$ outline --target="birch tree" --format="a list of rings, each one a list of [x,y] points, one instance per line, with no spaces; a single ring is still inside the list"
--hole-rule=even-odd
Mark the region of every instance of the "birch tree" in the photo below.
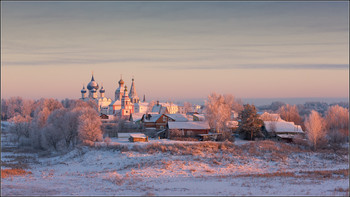
[[[334,105],[336,106],[332,106],[327,110],[325,119],[326,121],[327,134],[329,141],[330,142],[332,146],[338,146],[345,142],[348,138],[349,122],[349,113],[348,109],[338,106],[340,105]]]
[[[308,117],[305,122],[307,137],[309,141],[313,147],[314,150],[316,150],[318,146],[319,146],[321,142],[324,142],[326,136],[325,127],[325,122],[323,118],[319,115],[319,113],[313,110],[312,110],[310,115]]]

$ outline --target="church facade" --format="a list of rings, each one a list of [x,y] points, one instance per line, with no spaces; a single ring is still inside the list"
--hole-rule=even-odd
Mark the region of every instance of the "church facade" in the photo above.
[[[99,114],[112,115],[122,117],[128,116],[133,113],[141,113],[147,110],[148,103],[145,103],[145,99],[142,103],[137,94],[135,85],[133,77],[131,87],[128,93],[127,87],[124,83],[124,80],[121,78],[118,83],[118,87],[115,92],[115,96],[114,100],[109,98],[105,97],[105,90],[102,85],[100,91],[99,89],[100,95],[99,97],[97,93],[99,86],[95,80],[93,74],[91,80],[87,86],[86,90],[84,85],[81,91],[81,100],[87,101],[92,100],[96,102],[98,106]]]

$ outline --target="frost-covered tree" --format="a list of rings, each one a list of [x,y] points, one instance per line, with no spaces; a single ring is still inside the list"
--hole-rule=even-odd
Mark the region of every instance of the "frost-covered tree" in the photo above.
[[[20,115],[16,115],[16,116],[9,119],[9,122],[12,122],[12,124],[10,127],[10,132],[14,134],[16,137],[16,142],[20,143],[20,138],[22,137],[29,138],[30,126],[30,122],[31,118],[30,117],[26,117],[26,118]]]
[[[312,145],[314,149],[315,150],[316,150],[320,143],[324,142],[326,139],[325,125],[325,121],[319,114],[319,113],[313,110],[312,110],[310,115],[308,117],[305,122],[307,137],[309,141]]]
[[[279,112],[282,119],[286,121],[293,122],[297,125],[301,125],[302,124],[302,120],[299,114],[299,113],[298,109],[296,105],[291,105],[287,104],[279,108]]]
[[[43,139],[44,138],[42,142],[43,143],[42,146],[46,149],[50,149],[48,148],[53,147],[56,151],[58,147],[57,146],[63,139],[63,135],[62,131],[58,130],[57,125],[55,127],[53,124],[49,123],[41,130],[43,134],[42,135]]]
[[[57,144],[65,139],[64,135],[66,132],[67,127],[67,123],[65,117],[68,112],[68,110],[64,108],[60,108],[62,109],[57,109],[52,112],[47,119],[46,125],[45,126],[42,131],[43,134],[45,139],[46,144],[44,145],[52,146],[56,151],[57,149]]]
[[[101,120],[96,110],[89,108],[87,108],[82,111],[82,115],[79,118],[78,135],[79,139],[83,142],[88,141],[93,141],[91,142],[97,141],[101,141],[103,137],[102,133],[101,126],[102,125]]]
[[[7,100],[5,99],[1,99],[1,120],[6,120],[8,119],[7,114],[8,109]]]
[[[239,114],[239,119],[241,120],[238,125],[238,129],[237,130],[241,137],[242,138],[248,140],[254,140],[255,138],[263,136],[261,131],[261,127],[262,127],[264,123],[263,122],[259,117],[256,110],[255,106],[253,105],[246,104],[245,106],[244,104],[244,109]]]
[[[81,114],[80,110],[74,109],[68,112],[67,112],[63,118],[65,123],[64,132],[63,130],[64,135],[64,139],[66,144],[66,147],[69,148],[72,144],[73,148],[77,143],[78,131],[79,117]]]
[[[335,105],[330,107],[329,107],[328,111],[327,109],[325,120],[326,120],[326,124],[328,139],[332,146],[338,146],[345,142],[348,138],[349,124],[349,113],[348,109],[338,106],[340,105]]]
[[[152,109],[153,107],[156,103],[157,102],[153,100],[149,102],[146,113],[152,112]]]
[[[184,102],[184,105],[185,113],[190,112],[194,111],[193,110],[192,104],[189,102]]]
[[[214,128],[216,132],[220,133],[225,130],[226,130],[226,122],[230,120],[231,116],[232,110],[239,111],[241,111],[241,108],[240,101],[235,99],[233,95],[228,94],[224,95],[218,94],[214,92],[209,95],[207,101],[205,101],[205,109],[204,111],[206,119],[208,122],[211,128]]]
[[[46,99],[42,98],[34,103],[35,109],[33,113],[33,119],[31,123],[30,134],[30,136],[31,142],[34,147],[34,148],[43,149],[47,144],[47,143],[43,141],[46,139],[44,133],[44,127],[46,127],[47,121],[50,115],[54,110],[63,108],[62,104],[58,101],[54,99],[50,98],[51,99]]]

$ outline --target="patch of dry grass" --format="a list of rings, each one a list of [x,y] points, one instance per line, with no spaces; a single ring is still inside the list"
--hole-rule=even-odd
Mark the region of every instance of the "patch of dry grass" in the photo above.
[[[5,178],[13,176],[24,176],[28,174],[32,174],[32,172],[31,171],[27,171],[22,169],[1,169],[1,178]]]

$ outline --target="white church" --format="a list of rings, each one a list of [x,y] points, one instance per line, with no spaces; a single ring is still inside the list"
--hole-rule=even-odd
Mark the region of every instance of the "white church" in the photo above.
[[[99,98],[97,92],[99,88],[98,84],[95,80],[93,74],[91,80],[87,86],[87,91],[84,85],[81,91],[81,100],[86,101],[92,100],[96,102],[98,106],[99,113],[101,114],[118,116],[120,117],[124,116],[128,116],[133,113],[144,113],[147,111],[148,103],[145,102],[145,95],[142,103],[137,94],[133,77],[130,90],[129,94],[126,86],[124,86],[124,82],[122,78],[118,82],[119,86],[115,92],[115,99],[113,100],[109,98],[105,97],[105,90],[102,85],[100,91],[99,89],[100,94]],[[89,90],[88,95],[86,94]]]

